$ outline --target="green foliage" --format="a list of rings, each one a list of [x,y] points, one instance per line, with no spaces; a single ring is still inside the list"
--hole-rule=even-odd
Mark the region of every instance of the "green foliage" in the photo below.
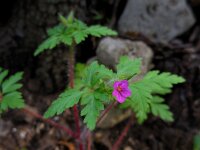
[[[22,79],[23,72],[19,72],[9,77],[7,77],[8,75],[8,70],[3,70],[5,69],[0,68],[0,112],[1,114],[4,110],[5,111],[10,108],[14,109],[17,108],[22,108],[24,105],[24,101],[22,97],[22,94],[18,91],[22,86],[22,84],[18,82]]]
[[[104,107],[103,103],[99,97],[96,97],[95,94],[97,92],[95,92],[82,98],[81,103],[83,105],[84,105],[83,109],[81,111],[81,116],[85,116],[84,121],[84,123],[86,123],[88,128],[91,130],[93,130],[95,127],[96,122],[98,117],[99,117],[100,113],[100,111],[104,109]]]
[[[146,85],[151,88],[152,92],[152,93],[157,94],[166,94],[171,92],[171,88],[173,87],[173,84],[176,84],[185,82],[185,79],[179,76],[172,74],[168,72],[161,73],[158,71],[151,71],[144,77],[143,81],[144,79],[145,85]]]
[[[52,116],[61,114],[62,113],[67,109],[72,107],[79,102],[80,98],[81,98],[82,92],[78,91],[75,89],[70,89],[66,91],[61,94],[51,105],[45,113],[44,116],[46,118],[52,117]]]
[[[79,102],[81,106],[81,114],[84,118],[84,123],[86,123],[87,127],[92,130],[95,128],[96,122],[102,110],[104,110],[105,105],[111,102],[114,98],[112,95],[114,81],[125,80],[129,80],[129,87],[132,91],[132,95],[120,106],[123,108],[131,108],[136,114],[139,123],[143,123],[148,117],[148,114],[151,113],[155,116],[159,117],[166,121],[173,121],[173,116],[168,107],[164,102],[164,100],[159,95],[168,93],[175,84],[181,83],[185,81],[182,77],[177,76],[170,73],[161,73],[158,71],[151,71],[144,76],[143,78],[138,80],[133,83],[130,81],[136,77],[140,74],[141,59],[130,59],[127,57],[123,56],[120,60],[117,66],[117,72],[115,73],[111,70],[102,65],[99,64],[95,61],[88,66],[78,64],[76,68],[76,80],[78,84],[78,88],[74,90],[70,89],[66,91],[55,101],[52,104],[45,114],[45,117],[50,117],[62,113],[66,109],[71,107]]]
[[[139,73],[141,69],[140,66],[141,68],[141,59],[139,58],[137,58],[133,60],[128,59],[126,56],[122,56],[120,59],[119,64],[117,66],[117,74],[120,80],[121,79],[130,79],[128,78],[135,76],[133,75],[139,74]]]
[[[89,35],[97,37],[108,36],[108,35],[112,36],[117,35],[117,33],[106,27],[98,25],[91,26],[87,26],[86,24],[79,20],[75,18],[74,19],[73,13],[70,13],[68,17],[68,18],[63,17],[65,16],[59,15],[60,24],[52,28],[47,31],[48,37],[43,43],[39,45],[34,54],[35,56],[48,49],[52,49],[56,47],[58,45],[62,43],[66,45],[70,46],[73,44],[78,44],[85,40]]]
[[[149,103],[151,103],[152,95],[151,96],[151,91],[147,88],[144,87],[143,82],[136,82],[135,84],[131,84],[130,87],[130,88],[132,92],[132,96],[124,103],[122,107],[124,108],[131,107],[132,110],[136,112],[136,117],[138,118],[138,122],[141,123],[145,120],[147,119],[147,114],[148,114],[150,110],[150,106]]]
[[[47,111],[44,116],[47,118],[56,115],[60,114],[68,108],[70,108],[75,104],[77,104],[80,99],[81,103],[79,103],[83,106],[81,112],[81,116],[84,116],[84,121],[89,129],[93,130],[95,127],[96,122],[98,117],[99,117],[100,113],[104,108],[104,104],[108,102],[109,101],[107,92],[104,88],[105,84],[102,79],[107,79],[113,77],[111,76],[115,74],[113,72],[102,65],[99,65],[96,61],[87,67],[83,66],[85,65],[78,64],[76,68],[76,77],[79,78],[75,80],[79,82],[78,90],[71,90],[73,89],[67,90],[61,94],[57,100],[53,102]],[[82,69],[82,73],[80,72]]]
[[[128,100],[123,104],[122,108],[124,108],[131,107],[134,112],[136,113],[136,117],[138,118],[138,122],[140,123],[144,122],[147,118],[148,113],[152,112],[151,113],[155,116],[157,116],[166,121],[173,121],[173,116],[171,112],[170,113],[169,108],[165,103],[164,105],[164,100],[160,97],[156,96],[156,94],[162,95],[171,92],[171,88],[172,88],[174,84],[182,83],[185,82],[185,79],[181,77],[167,72],[161,73],[158,71],[149,71],[144,77],[144,78],[130,85],[131,91],[132,91],[132,95],[129,100]]]
[[[157,116],[161,118],[161,119],[166,121],[170,121],[170,122],[174,120],[173,117],[173,115],[171,111],[170,113],[169,106],[163,103],[164,101],[164,99],[158,96],[154,96],[151,101],[150,105],[152,114],[155,116]]]
[[[200,150],[200,134],[199,133],[195,135],[193,141],[193,150]]]

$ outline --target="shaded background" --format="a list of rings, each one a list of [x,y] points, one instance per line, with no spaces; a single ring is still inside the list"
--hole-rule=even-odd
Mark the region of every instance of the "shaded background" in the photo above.
[[[12,73],[23,70],[25,73],[23,81],[24,85],[22,90],[27,104],[37,111],[43,113],[54,98],[66,87],[67,81],[66,70],[67,66],[66,62],[67,58],[66,53],[67,48],[59,47],[56,50],[47,52],[37,57],[33,57],[33,53],[37,46],[46,38],[46,29],[52,27],[58,23],[57,15],[59,12],[67,16],[71,9],[75,10],[76,17],[89,24],[100,24],[108,26],[119,31],[119,39],[128,39],[132,41],[141,41],[152,49],[154,54],[152,62],[154,69],[158,69],[164,71],[169,71],[183,76],[188,80],[185,84],[176,86],[172,94],[166,96],[166,100],[175,116],[175,122],[171,124],[166,123],[158,119],[152,117],[141,126],[134,124],[120,149],[130,150],[188,150],[192,149],[193,136],[199,132],[200,124],[200,59],[199,55],[200,49],[200,0],[179,1],[175,0],[154,0],[150,2],[147,0],[41,0],[1,0],[0,5],[0,66],[10,70]],[[10,111],[5,113],[0,121],[0,150],[9,150],[26,148],[28,150],[70,149],[70,144],[74,145],[74,141],[63,133],[47,125],[40,121],[25,115],[19,111]],[[112,127],[105,129],[98,129],[94,134],[94,149],[105,150],[111,145],[126,123],[127,119]],[[96,50],[98,46],[100,39],[93,38],[89,37],[86,41],[77,47],[76,60],[78,62],[86,63],[89,59],[96,55]],[[73,125],[73,118],[70,111],[67,111],[62,118],[56,117],[58,121],[69,125]],[[61,141],[68,141],[65,145]]]

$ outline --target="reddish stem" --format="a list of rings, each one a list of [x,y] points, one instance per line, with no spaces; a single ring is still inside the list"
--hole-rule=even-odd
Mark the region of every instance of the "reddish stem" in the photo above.
[[[112,150],[118,150],[118,149],[120,146],[123,140],[127,134],[130,128],[133,121],[133,118],[132,115],[127,124],[118,138],[114,144],[112,148]]]
[[[46,119],[42,117],[43,116],[35,112],[33,112],[26,108],[23,108],[25,109],[21,109],[25,112],[26,115],[27,113],[34,117],[39,119],[57,128],[62,130],[74,138],[78,138],[76,136],[76,134],[74,134],[74,132],[70,129],[57,123],[50,119]]]
[[[75,42],[73,42],[69,50],[68,63],[68,72],[69,82],[69,86],[70,88],[74,88],[74,66],[75,62],[74,57],[75,46]],[[80,141],[79,145],[79,149],[82,150],[83,150],[83,145],[81,141],[80,140],[80,131],[79,116],[79,112],[77,106],[78,105],[74,105],[73,110],[75,123],[76,131],[76,135],[79,141]]]
[[[90,130],[87,137],[87,150],[91,150],[91,142],[92,144],[91,139],[91,135]]]
[[[98,119],[96,124],[99,124],[105,116],[112,108],[113,106],[117,104],[117,101],[115,101],[107,107],[103,112],[102,114]]]

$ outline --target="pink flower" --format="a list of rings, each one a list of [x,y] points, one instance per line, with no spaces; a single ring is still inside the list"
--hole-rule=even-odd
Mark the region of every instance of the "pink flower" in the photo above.
[[[123,103],[126,99],[127,97],[131,96],[131,91],[128,87],[128,82],[127,80],[123,80],[121,81],[116,81],[113,86],[114,90],[112,94],[112,95],[116,97],[116,98],[119,103]]]

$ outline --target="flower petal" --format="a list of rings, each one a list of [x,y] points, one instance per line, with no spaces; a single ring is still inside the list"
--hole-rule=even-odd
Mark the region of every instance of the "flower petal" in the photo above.
[[[121,81],[115,81],[114,85],[113,83],[113,88],[116,89],[121,83]]]
[[[125,101],[126,97],[122,96],[121,93],[116,90],[114,90],[112,94],[115,98],[116,96],[116,100],[120,103],[123,103]]]
[[[123,97],[120,93],[116,98],[119,103],[123,103],[126,99],[126,97]]]
[[[117,97],[120,93],[116,90],[115,89],[112,93],[113,96]]]
[[[132,93],[130,89],[128,88],[124,89],[123,89],[121,93],[122,96],[125,97],[130,97]]]
[[[120,84],[121,88],[128,88],[128,81],[127,80],[123,80],[119,82],[121,83]]]

